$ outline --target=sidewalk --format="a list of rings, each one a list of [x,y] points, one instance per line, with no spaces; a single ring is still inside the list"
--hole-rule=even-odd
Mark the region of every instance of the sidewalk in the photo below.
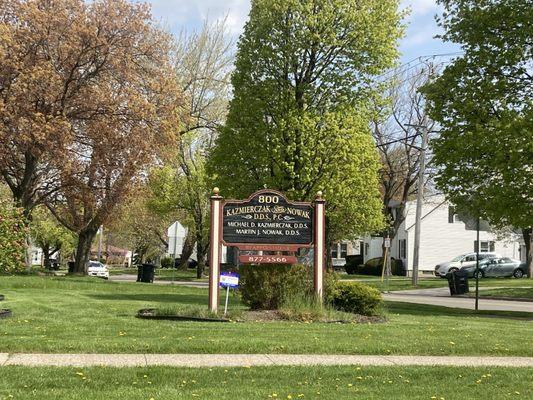
[[[92,366],[123,367],[168,366],[181,367],[242,367],[283,365],[287,366],[334,365],[389,366],[401,365],[406,366],[449,366],[482,367],[494,366],[509,367],[528,367],[533,368],[533,357],[496,357],[482,356],[478,357],[450,356],[395,356],[365,355],[313,355],[279,354],[14,354],[0,353],[0,367],[13,365],[30,366],[59,366],[88,367]]]

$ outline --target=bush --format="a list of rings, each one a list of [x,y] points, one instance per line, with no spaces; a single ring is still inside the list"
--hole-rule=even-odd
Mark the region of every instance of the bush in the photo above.
[[[335,287],[328,296],[327,300],[330,301],[334,308],[341,311],[350,312],[367,316],[378,315],[383,303],[379,290],[364,284],[357,282],[343,282],[341,281],[336,283]]]
[[[363,264],[364,260],[363,256],[361,255],[348,255],[347,257],[346,255],[346,260],[345,269],[348,274],[355,274],[357,273],[357,269],[359,265]]]
[[[170,257],[164,257],[162,258],[161,259],[161,268],[173,268],[174,264],[174,260]]]
[[[27,231],[25,220],[20,209],[14,207],[8,202],[0,201],[0,273],[16,273],[24,271],[25,240]]]
[[[279,309],[285,300],[298,294],[311,294],[313,286],[312,279],[312,268],[302,265],[284,265],[272,264],[270,265],[242,265],[239,270],[240,272],[240,292],[244,303],[254,310],[268,310]]]
[[[381,276],[383,263],[383,257],[369,259],[364,265],[359,265],[356,270],[358,274],[366,275]],[[399,259],[391,258],[391,271],[392,275],[405,276],[405,271],[403,265],[403,261]]]

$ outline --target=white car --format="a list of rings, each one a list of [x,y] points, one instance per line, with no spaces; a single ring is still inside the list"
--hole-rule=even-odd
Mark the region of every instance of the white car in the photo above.
[[[435,276],[445,278],[447,273],[450,272],[457,271],[464,267],[476,266],[476,253],[468,253],[456,257],[448,262],[439,263],[435,268],[434,272]],[[501,257],[498,253],[487,252],[485,253],[479,253],[480,261],[486,259],[493,258],[497,258]]]
[[[89,261],[87,265],[87,275],[90,276],[94,276],[99,277],[104,279],[108,279],[109,277],[109,271],[107,267],[103,264],[97,261]]]

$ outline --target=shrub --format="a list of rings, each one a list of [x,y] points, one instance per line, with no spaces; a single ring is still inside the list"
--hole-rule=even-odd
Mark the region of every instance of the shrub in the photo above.
[[[358,274],[366,275],[381,276],[382,273],[383,257],[369,259],[364,265],[359,265],[356,270]],[[391,258],[391,271],[392,275],[405,276],[405,271],[403,265],[403,261],[399,259]]]
[[[367,316],[378,315],[383,303],[379,290],[364,284],[357,282],[341,282],[337,282],[332,292],[328,295],[328,299],[335,309],[347,312],[350,312]]]
[[[302,265],[282,265],[272,264],[270,265],[242,265],[239,270],[240,272],[240,292],[244,303],[254,310],[266,310],[279,309],[284,300],[297,294],[311,294],[313,285],[312,282],[312,268]]]
[[[0,201],[0,273],[16,273],[24,271],[24,263],[25,241],[27,230],[25,220],[20,209],[14,207],[8,202],[4,201]]]
[[[345,269],[348,274],[356,274],[357,272],[357,267],[362,264],[363,264],[364,260],[363,256],[361,255],[348,255],[347,257],[346,255],[346,260]]]
[[[161,259],[161,268],[173,268],[174,264],[174,260],[170,257],[164,257],[162,258]]]

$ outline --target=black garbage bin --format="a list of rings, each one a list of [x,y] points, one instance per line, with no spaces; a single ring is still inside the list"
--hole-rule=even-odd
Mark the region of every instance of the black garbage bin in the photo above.
[[[153,283],[155,272],[156,265],[150,264],[144,263],[146,264],[139,265],[138,268],[137,282],[152,283]]]
[[[463,270],[454,271],[450,272],[446,275],[448,282],[451,295],[461,295],[469,292],[468,277],[468,272]]]
[[[68,264],[68,272],[69,274],[74,272],[74,270],[75,262],[73,261],[69,261]]]

